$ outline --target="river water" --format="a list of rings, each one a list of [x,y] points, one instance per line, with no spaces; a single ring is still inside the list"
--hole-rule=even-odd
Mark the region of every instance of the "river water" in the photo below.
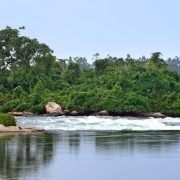
[[[128,117],[95,117],[88,117],[18,117],[17,120],[18,125],[28,127],[36,127],[43,128],[47,131],[40,133],[34,133],[30,134],[26,133],[22,134],[0,133],[0,180],[89,180],[180,180],[180,174],[179,170],[180,162],[180,118],[173,118],[157,119],[151,118],[143,119]]]

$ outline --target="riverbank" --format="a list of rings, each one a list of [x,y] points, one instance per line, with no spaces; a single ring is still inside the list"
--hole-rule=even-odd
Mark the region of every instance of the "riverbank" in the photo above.
[[[25,128],[18,126],[5,126],[0,124],[0,133],[3,132],[41,132],[45,130],[38,128]]]
[[[14,116],[10,114],[6,114],[0,113],[0,133],[3,132],[38,132],[43,131],[43,129],[37,128],[27,128],[26,126],[26,128],[19,126],[17,126],[15,117]]]

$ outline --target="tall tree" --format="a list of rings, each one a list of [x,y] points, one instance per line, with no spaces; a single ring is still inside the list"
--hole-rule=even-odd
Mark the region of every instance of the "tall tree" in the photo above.
[[[148,62],[150,67],[157,68],[161,68],[159,69],[163,68],[166,68],[167,66],[166,62],[161,58],[161,54],[162,56],[161,52],[155,52],[154,54],[153,52]]]

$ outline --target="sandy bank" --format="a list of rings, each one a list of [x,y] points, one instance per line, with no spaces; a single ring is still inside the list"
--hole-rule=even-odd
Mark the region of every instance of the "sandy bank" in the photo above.
[[[37,128],[25,128],[18,126],[5,126],[0,124],[0,133],[3,132],[38,132],[45,131],[43,129]]]

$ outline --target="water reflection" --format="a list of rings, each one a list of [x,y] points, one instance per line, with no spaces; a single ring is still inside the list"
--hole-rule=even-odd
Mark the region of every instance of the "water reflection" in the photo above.
[[[76,133],[70,133],[66,136],[69,136],[67,138],[69,146],[69,149],[71,150],[72,154],[73,152],[78,153],[80,145],[81,139],[81,138],[80,134],[75,132]]]
[[[115,151],[120,152],[126,152],[140,151],[152,153],[159,153],[163,150],[164,151],[169,151],[180,145],[180,131],[143,131],[145,132],[139,131],[135,132],[131,131],[96,131],[98,132],[90,131],[71,131],[69,132],[59,132],[59,143],[64,145],[62,146],[66,148],[66,150],[72,153],[79,153],[82,149],[86,147],[88,148],[93,146],[96,151],[96,152],[105,153],[114,153]]]
[[[0,179],[18,179],[22,174],[26,175],[31,173],[39,169],[40,166],[48,164],[52,159],[52,158],[55,153],[54,151],[55,149],[58,137],[56,134],[48,133],[42,133],[40,134],[14,134],[16,135],[10,134],[0,134]]]
[[[106,132],[96,133],[95,142],[96,140],[96,148],[97,152],[104,152],[104,153],[108,152],[108,153],[116,151],[121,152],[130,152],[139,151],[155,153],[159,153],[163,150],[164,151],[169,151],[178,145],[179,145],[180,139],[180,131],[166,131],[138,132],[134,132],[130,131],[125,132],[119,131],[121,132]]]
[[[26,179],[36,179],[36,177],[40,177],[37,179],[44,179],[39,174],[39,170],[46,174],[45,169],[53,166],[53,170],[55,167],[51,164],[57,164],[58,168],[59,168],[60,164],[62,169],[63,165],[63,161],[67,162],[67,158],[72,156],[79,157],[86,157],[90,156],[91,158],[96,159],[99,155],[103,155],[107,156],[112,155],[117,157],[120,156],[126,157],[130,154],[139,154],[143,153],[152,154],[162,154],[167,155],[167,153],[172,154],[176,151],[176,157],[179,153],[180,141],[180,131],[170,131],[136,132],[129,131],[122,132],[100,131],[96,132],[90,131],[79,131],[65,132],[62,131],[58,132],[54,132],[35,134],[0,134],[0,179],[14,179],[12,180],[24,179],[24,177],[31,176],[31,178]],[[53,176],[54,175],[58,175],[59,169],[58,172],[54,172]],[[59,157],[61,161],[58,160]],[[72,161],[72,158],[69,159]],[[82,161],[84,160],[80,158]]]

